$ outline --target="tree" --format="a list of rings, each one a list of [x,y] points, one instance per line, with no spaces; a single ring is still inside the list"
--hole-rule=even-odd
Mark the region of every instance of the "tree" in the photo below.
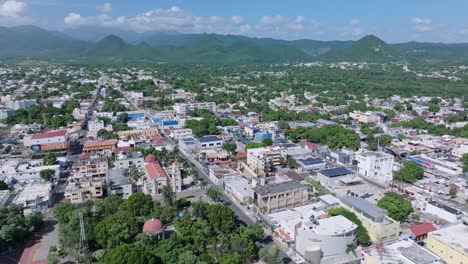
[[[176,202],[176,196],[174,192],[168,177],[166,179],[166,184],[164,187],[163,185],[162,194],[163,195],[165,204],[169,206],[174,206]]]
[[[209,205],[207,209],[207,217],[208,221],[213,228],[219,233],[225,234],[229,234],[231,232],[235,229],[235,225],[236,216],[234,212],[229,207],[219,204],[215,204],[213,205]]]
[[[424,168],[419,164],[413,161],[406,161],[401,169],[395,172],[394,173],[394,179],[398,179],[406,182],[413,183],[423,178],[424,174]]]
[[[410,218],[411,216],[411,220],[412,219],[419,221],[420,219],[420,215],[415,213],[411,214]]]
[[[126,212],[127,212],[133,216],[138,217],[145,217],[149,215],[153,209],[154,208],[154,204],[150,195],[145,194],[140,192],[136,192],[138,193],[133,194],[121,205],[121,209]]]
[[[449,195],[452,199],[457,197],[457,193],[458,191],[457,189],[452,187],[452,188],[449,189]]]
[[[259,254],[259,258],[265,262],[269,264],[279,264],[283,263],[280,256],[279,255],[279,248],[275,245],[268,250],[265,248],[260,249]]]
[[[134,244],[122,244],[113,249],[109,250],[104,257],[104,263],[109,264],[151,264],[162,263],[160,259],[154,255],[150,250],[143,247],[139,247]]]
[[[208,203],[202,202],[195,202],[191,204],[192,210],[192,215],[197,218],[200,218],[205,219],[207,215],[207,213]]]
[[[263,147],[264,146],[271,146],[273,143],[272,139],[268,138],[266,138],[262,140]]]
[[[222,148],[226,150],[228,152],[232,154],[235,154],[237,147],[236,143],[232,142],[227,142],[223,144]]]
[[[48,181],[49,181],[53,180],[54,174],[55,176],[55,171],[51,169],[48,169],[40,171],[40,177],[45,180]]]
[[[128,167],[130,168],[125,169],[123,173],[126,177],[130,178],[133,182],[137,182],[144,176],[144,172],[139,169],[135,164],[133,164]]]
[[[377,205],[382,208],[387,209],[389,217],[397,221],[402,222],[406,221],[411,212],[413,212],[413,208],[410,202],[401,196],[396,193],[392,192],[388,192],[383,198],[378,201]]]
[[[356,245],[353,243],[348,244],[346,245],[346,249],[345,251],[346,253],[350,253],[350,252],[354,255],[356,255]]]
[[[209,188],[207,191],[207,193],[208,197],[209,197],[214,201],[218,201],[221,196],[222,196],[220,192],[217,190],[213,188]]]
[[[57,162],[57,157],[55,153],[49,153],[44,156],[43,161],[44,165],[55,165],[59,162]]]
[[[462,162],[463,168],[463,172],[468,172],[468,153],[465,153],[460,160]]]
[[[0,190],[8,190],[9,188],[9,186],[2,180],[0,180]]]
[[[100,222],[96,225],[95,230],[96,242],[103,248],[111,249],[123,244],[132,243],[134,242],[136,235],[140,233],[141,231],[140,227],[141,223],[134,215],[126,211],[123,211],[105,218]]]
[[[440,106],[437,104],[432,103],[428,103],[427,106],[428,106],[428,110],[431,112],[435,112],[436,113],[440,111]]]

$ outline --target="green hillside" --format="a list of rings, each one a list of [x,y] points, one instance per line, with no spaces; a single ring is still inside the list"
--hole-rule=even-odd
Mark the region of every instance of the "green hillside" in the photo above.
[[[319,59],[323,61],[330,62],[340,62],[344,61],[351,62],[359,62],[382,63],[398,61],[405,59],[400,52],[380,39],[373,35],[368,35],[355,42],[349,47],[330,51],[320,56]]]

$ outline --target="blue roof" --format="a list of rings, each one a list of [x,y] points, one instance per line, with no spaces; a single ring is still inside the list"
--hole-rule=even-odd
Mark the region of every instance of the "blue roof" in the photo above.
[[[328,177],[335,177],[347,175],[352,173],[353,172],[349,170],[344,167],[337,167],[339,168],[334,168],[322,170],[321,169],[320,173]]]

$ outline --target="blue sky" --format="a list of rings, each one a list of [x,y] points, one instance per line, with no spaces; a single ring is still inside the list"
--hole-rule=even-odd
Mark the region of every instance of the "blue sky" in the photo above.
[[[463,0],[301,0],[130,0],[0,0],[0,25],[5,26],[32,24],[55,30],[85,26],[116,28],[141,32],[148,31],[176,31],[184,33],[199,33],[203,32],[227,34],[236,34],[259,37],[269,37],[285,39],[297,39],[306,38],[324,40],[338,40],[357,39],[368,34],[374,34],[388,42],[420,41],[443,42],[468,42],[468,1]]]

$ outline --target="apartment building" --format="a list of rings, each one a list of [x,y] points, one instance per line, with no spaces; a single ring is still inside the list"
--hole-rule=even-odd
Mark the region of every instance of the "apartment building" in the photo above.
[[[389,154],[381,152],[364,152],[356,155],[357,165],[357,171],[359,175],[370,180],[383,185],[386,185],[392,181],[393,173],[394,157]]]
[[[176,103],[173,107],[177,114],[181,116],[189,115],[192,112],[198,109],[205,109],[215,113],[216,109],[216,104],[213,102],[195,102],[193,103]]]
[[[114,164],[115,167],[122,170],[128,169],[130,166],[134,165],[142,170],[144,166],[144,158],[141,152],[128,152],[126,153],[122,152],[118,154],[117,155]]]
[[[76,178],[94,178],[92,179],[99,178],[97,179],[105,178],[107,174],[109,168],[108,167],[108,163],[106,159],[102,159],[98,158],[100,159],[96,159],[80,160],[76,162],[75,162],[72,168],[73,177]]]
[[[282,183],[260,186],[253,188],[252,200],[254,205],[257,206],[261,213],[267,214],[288,208],[292,208],[306,204],[309,200],[309,188],[305,185],[298,181],[288,181]]]
[[[64,194],[66,202],[77,203],[81,203],[87,200],[98,199],[103,197],[104,193],[104,181],[99,179],[94,179],[90,177],[80,178],[81,179],[74,178],[70,178],[65,189],[65,194]]]
[[[282,155],[280,147],[265,147],[261,148],[256,148],[247,150],[247,164],[251,170],[252,170],[258,175],[265,175],[268,170],[268,166],[279,166],[282,161]]]

